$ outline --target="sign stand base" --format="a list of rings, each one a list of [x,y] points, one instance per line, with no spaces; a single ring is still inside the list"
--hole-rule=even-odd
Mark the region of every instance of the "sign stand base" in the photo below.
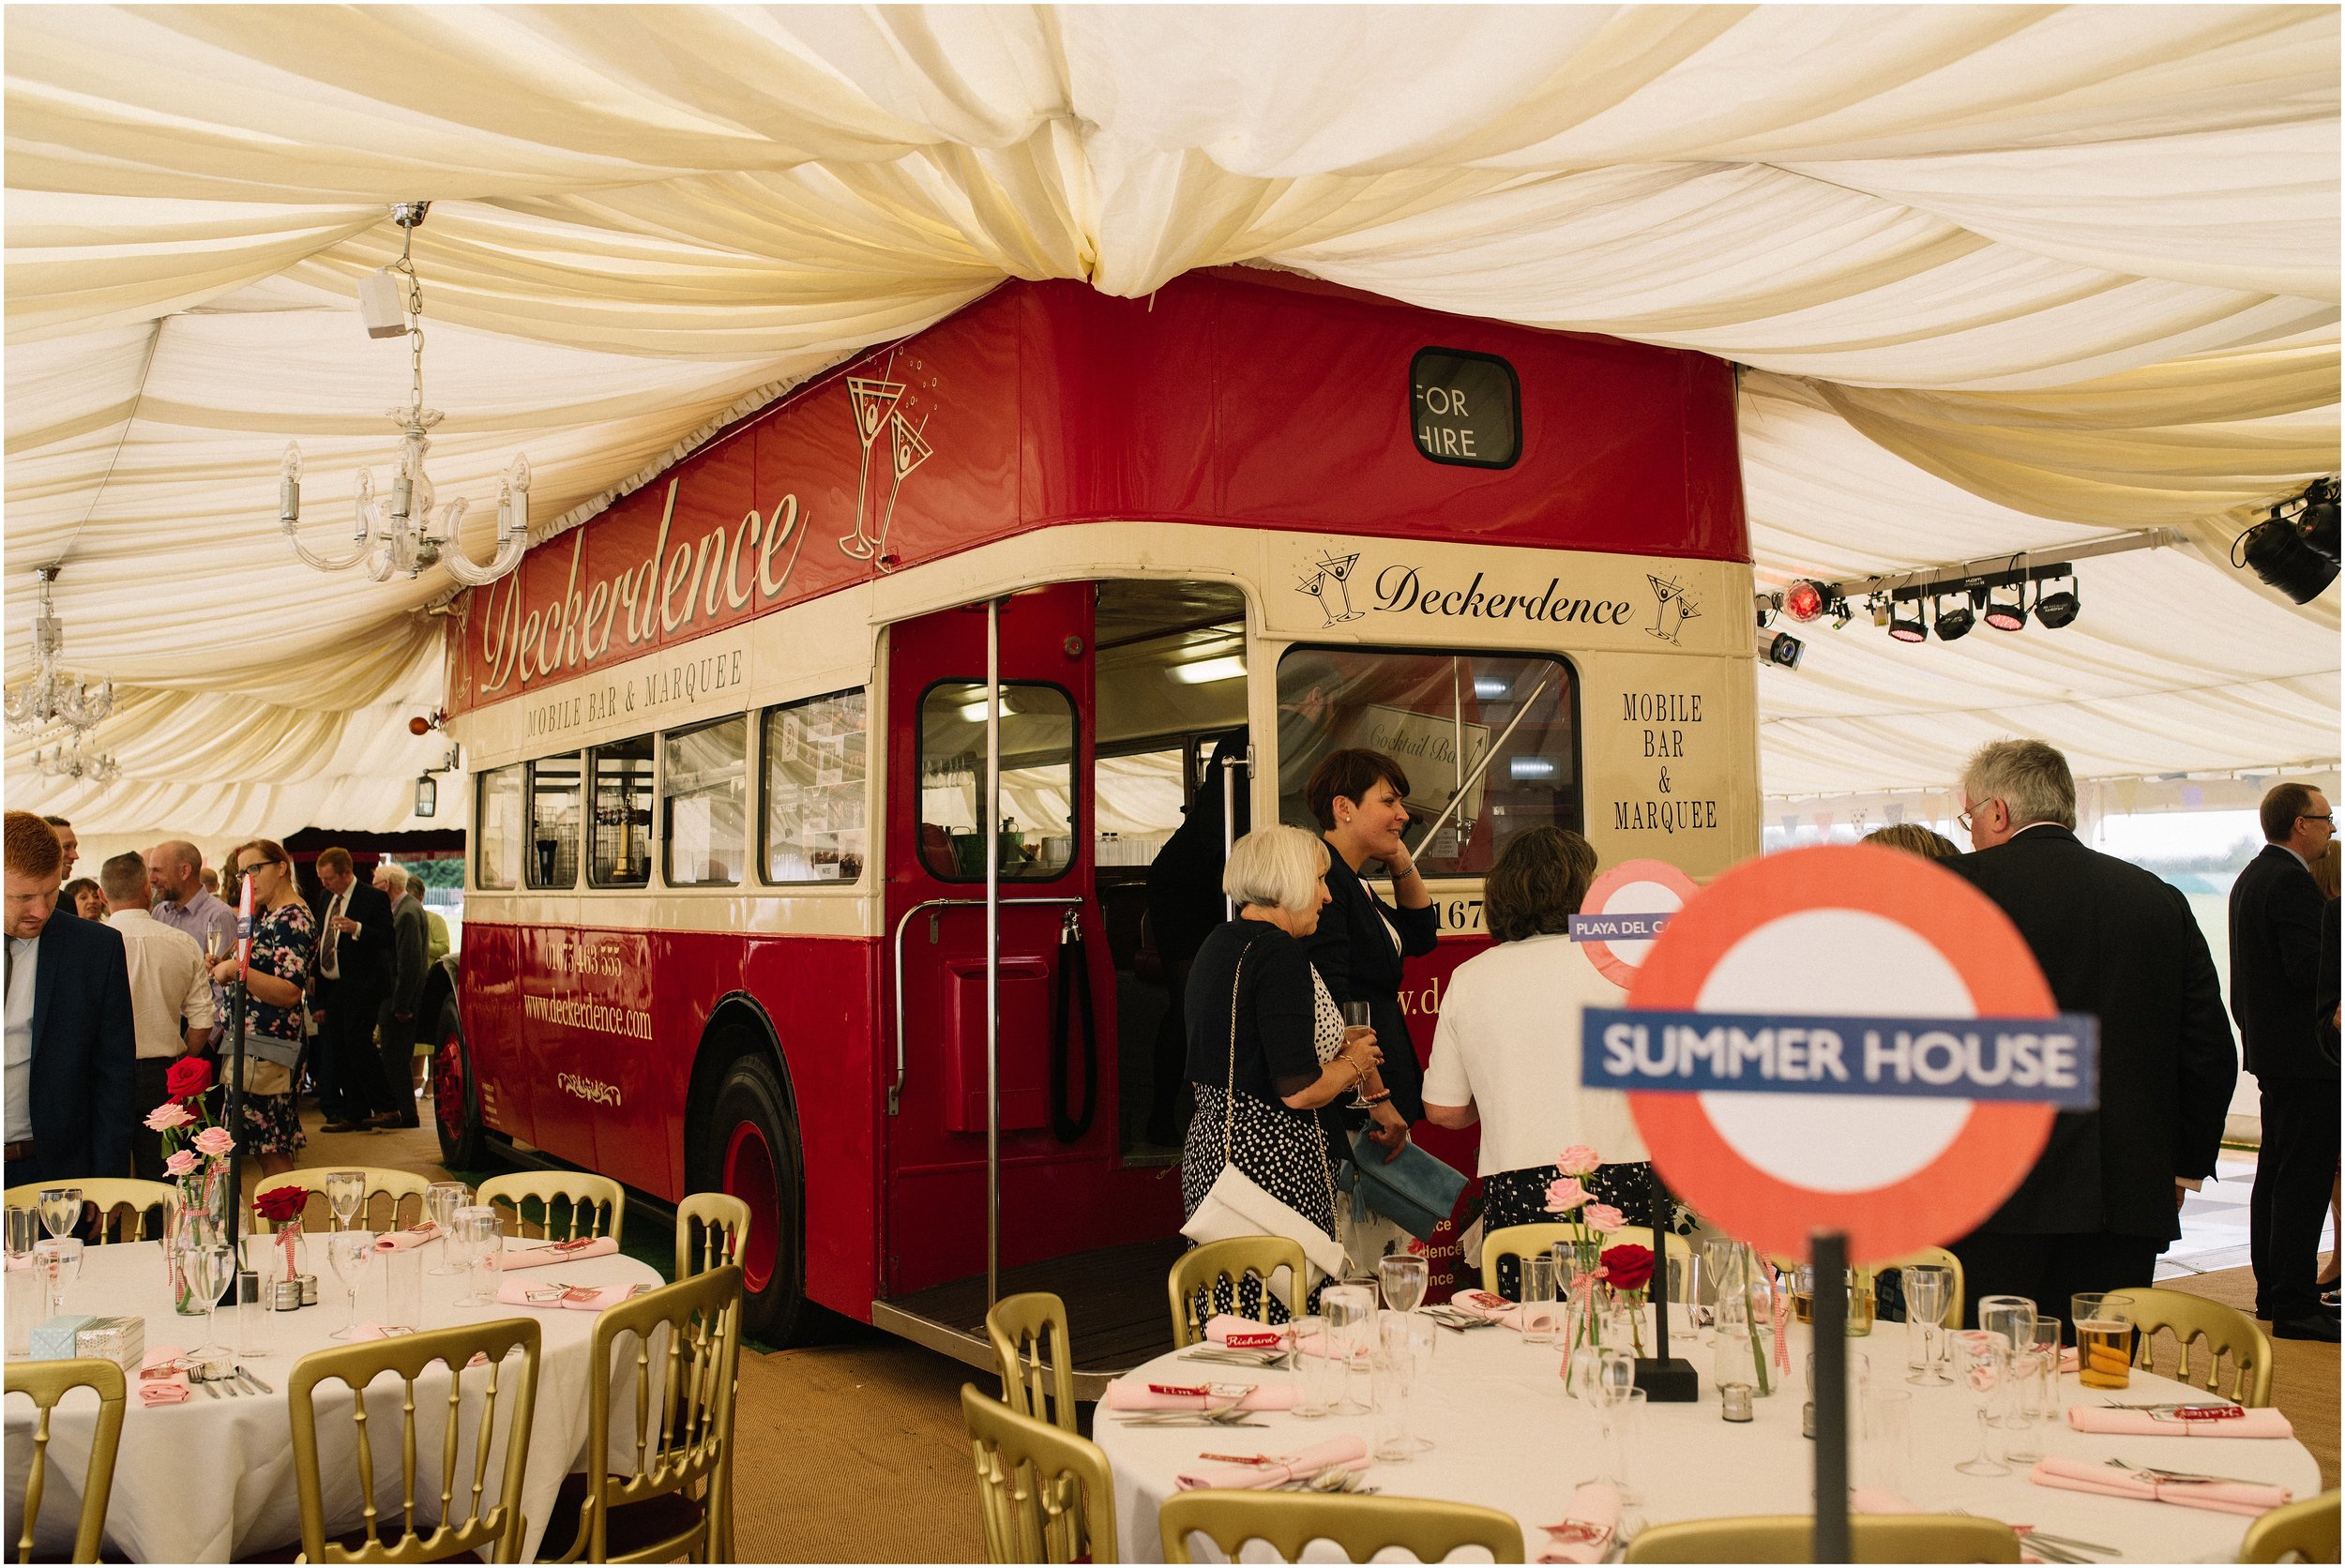
[[[1650,1212],[1656,1268],[1647,1290],[1656,1306],[1656,1354],[1635,1362],[1634,1386],[1646,1391],[1648,1403],[1688,1403],[1700,1400],[1699,1380],[1692,1364],[1683,1358],[1672,1358],[1669,1346],[1670,1287],[1668,1264],[1669,1199],[1657,1174],[1650,1178]]]

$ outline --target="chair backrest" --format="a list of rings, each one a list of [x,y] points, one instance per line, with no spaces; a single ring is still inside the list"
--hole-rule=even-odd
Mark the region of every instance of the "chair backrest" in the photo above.
[[[23,1494],[23,1528],[17,1546],[17,1561],[32,1562],[41,1500],[45,1485],[52,1413],[69,1390],[92,1388],[99,1402],[98,1417],[81,1490],[82,1504],[71,1560],[79,1564],[98,1561],[126,1400],[126,1382],[121,1367],[108,1360],[85,1358],[38,1362],[9,1361],[5,1368],[5,1393],[27,1395],[38,1410]]]
[[[474,1201],[480,1206],[511,1208],[509,1224],[500,1213],[500,1223],[514,1236],[536,1235],[559,1242],[609,1236],[614,1243],[621,1241],[625,1204],[625,1189],[610,1178],[584,1172],[528,1171],[496,1175],[479,1185]]]
[[[1943,1326],[1959,1327],[1962,1322],[1966,1301],[1966,1281],[1964,1269],[1958,1256],[1944,1247],[1931,1245],[1923,1247],[1875,1266],[1871,1272],[1877,1276],[1906,1266],[1935,1265],[1949,1268],[1952,1275],[1949,1303]]]
[[[1053,1424],[1018,1413],[968,1383],[961,1387],[961,1407],[976,1470],[981,1515],[990,1563],[1032,1563],[1119,1560],[1113,1490],[1108,1459],[1096,1444]]]
[[[1624,1560],[1629,1563],[1804,1563],[1811,1560],[1814,1527],[1813,1516],[1793,1515],[1702,1519],[1648,1527],[1627,1544]],[[1963,1515],[1861,1515],[1851,1519],[1853,1556],[1860,1563],[2015,1563],[2020,1560],[2019,1538],[2009,1525],[1994,1519]]]
[[[309,1189],[310,1196],[303,1210],[304,1231],[313,1235],[325,1232],[333,1224],[332,1212],[325,1197],[326,1178],[333,1170],[360,1169],[366,1176],[365,1198],[353,1218],[353,1229],[389,1230],[421,1223],[426,1216],[425,1195],[431,1179],[414,1172],[388,1168],[356,1166],[300,1168],[274,1177],[259,1176],[254,1188],[256,1194],[287,1185],[297,1185]],[[254,1223],[267,1228],[264,1218]]]
[[[676,1209],[674,1277],[681,1280],[726,1264],[742,1265],[750,1234],[751,1214],[745,1200],[720,1192],[701,1192],[688,1195]]]
[[[1063,1301],[1049,1292],[1030,1292],[1001,1299],[988,1314],[985,1322],[1002,1380],[1004,1402],[1019,1414],[1048,1421],[1069,1432],[1079,1431],[1073,1380],[1073,1349]]]
[[[1299,1244],[1290,1238],[1265,1235],[1232,1238],[1204,1244],[1181,1254],[1168,1273],[1168,1290],[1175,1349],[1193,1345],[1203,1337],[1204,1323],[1213,1312],[1213,1287],[1227,1280],[1232,1313],[1243,1316],[1239,1282],[1250,1273],[1262,1281],[1262,1320],[1268,1320],[1274,1274],[1282,1267],[1289,1271],[1284,1303],[1291,1314],[1307,1281],[1305,1256]]]
[[[1482,1242],[1481,1264],[1483,1289],[1496,1294],[1499,1289],[1499,1259],[1511,1257],[1520,1263],[1523,1259],[1547,1253],[1553,1245],[1572,1239],[1573,1228],[1561,1222],[1538,1222],[1506,1227],[1486,1233]]]
[[[302,1356],[290,1374],[287,1391],[304,1554],[310,1562],[427,1562],[471,1556],[501,1562],[517,1561],[523,1528],[522,1489],[532,1427],[541,1341],[539,1323],[526,1318],[499,1319],[335,1347]],[[318,1429],[317,1385],[337,1380],[349,1388],[365,1540],[354,1548],[327,1536]],[[386,1372],[399,1378],[401,1470],[401,1513],[396,1534],[386,1540],[379,1509],[368,1390]],[[437,1441],[437,1505],[429,1530],[418,1526],[416,1502],[418,1485],[429,1486],[432,1478],[419,1470],[419,1455],[428,1455],[426,1410],[444,1410]],[[493,1502],[484,1500],[500,1407],[506,1415],[506,1458]],[[443,1364],[448,1380],[445,1404],[431,1395],[419,1405],[416,1384],[433,1364]],[[477,1399],[477,1419],[467,1424],[462,1408],[469,1389]],[[467,1425],[473,1431],[468,1476],[461,1455]]]
[[[706,1557],[719,1514],[731,1506],[727,1463],[734,1436],[742,1297],[742,1271],[731,1264],[635,1296],[598,1314],[591,1349],[588,1455],[612,1455],[613,1397],[617,1359],[631,1344],[634,1365],[632,1407],[631,1469],[617,1470],[610,1461],[588,1464],[585,1500],[571,1552],[592,1561],[669,1561],[680,1556]],[[692,1505],[690,1525],[614,1560],[609,1554],[608,1531],[612,1510],[671,1494]],[[652,1392],[656,1384],[661,1395],[655,1410]]]
[[[1308,1544],[1322,1539],[1335,1544],[1351,1562],[1368,1563],[1381,1550],[1399,1546],[1424,1563],[1437,1563],[1458,1547],[1483,1547],[1498,1564],[1525,1561],[1522,1525],[1510,1515],[1476,1505],[1416,1499],[1247,1490],[1192,1490],[1169,1498],[1158,1511],[1158,1524],[1165,1562],[1191,1563],[1187,1538],[1202,1532],[1233,1562],[1246,1541],[1261,1540],[1284,1561],[1298,1562]]]
[[[2334,1488],[2314,1498],[2283,1505],[2262,1514],[2248,1526],[2236,1557],[2240,1563],[2277,1563],[2293,1559],[2308,1562],[2330,1562],[2338,1560],[2340,1549],[2340,1491]]]
[[[2126,1288],[2118,1310],[2137,1328],[2136,1364],[2155,1370],[2159,1334],[2171,1334],[2177,1351],[2177,1364],[2169,1375],[2175,1380],[2228,1395],[2249,1407],[2270,1406],[2274,1351],[2269,1338],[2255,1322],[2238,1310],[2193,1294],[2156,1288]],[[2230,1389],[2219,1388],[2224,1357],[2233,1362]]]
[[[30,1183],[8,1187],[0,1198],[9,1208],[37,1206],[41,1189],[74,1185],[82,1190],[85,1203],[96,1206],[99,1217],[96,1241],[100,1244],[145,1240],[151,1214],[153,1236],[159,1238],[165,1229],[164,1212],[178,1200],[177,1188],[171,1184],[129,1178],[86,1178],[65,1182]]]

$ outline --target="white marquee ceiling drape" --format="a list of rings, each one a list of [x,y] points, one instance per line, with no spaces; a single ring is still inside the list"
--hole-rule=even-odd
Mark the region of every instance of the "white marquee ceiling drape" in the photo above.
[[[1747,492],[1762,577],[1895,570],[2163,525],[2191,544],[2089,563],[2076,626],[1902,648],[1864,625],[1815,634],[1799,672],[1763,671],[1765,784],[1778,796],[1941,783],[1978,739],[2040,733],[2095,776],[2262,767],[2338,755],[2336,592],[2299,611],[2224,564],[2230,537],[2259,506],[2338,466],[2338,14],[2315,7],[1111,8],[17,7],[7,26],[7,670],[26,668],[34,565],[59,559],[69,667],[113,676],[129,696],[98,735],[126,780],[64,787],[29,770],[33,736],[9,738],[8,795],[118,834],[403,826],[412,778],[443,749],[399,721],[437,700],[436,625],[417,612],[448,583],[319,576],[295,563],[274,523],[274,468],[288,437],[302,442],[311,530],[326,542],[359,466],[385,460],[405,345],[364,339],[352,309],[358,280],[398,253],[387,203],[433,200],[415,248],[428,309],[427,393],[450,415],[432,444],[442,494],[471,494],[474,553],[484,556],[494,473],[527,450],[540,531],[593,509],[718,425],[862,346],[916,330],[1008,278],[1077,278],[1130,296],[1207,264],[1277,264],[1431,308],[1694,348],[1742,363]]]

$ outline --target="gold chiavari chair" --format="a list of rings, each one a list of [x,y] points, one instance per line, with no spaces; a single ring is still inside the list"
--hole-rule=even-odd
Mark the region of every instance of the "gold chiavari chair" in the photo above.
[[[2270,1339],[2253,1320],[2235,1309],[2186,1292],[2155,1288],[2128,1288],[2120,1292],[2124,1301],[2110,1304],[2137,1328],[2136,1364],[2156,1371],[2160,1334],[2171,1334],[2177,1350],[2177,1364],[2168,1376],[2257,1408],[2270,1406],[2274,1353]],[[2218,1387],[2224,1358],[2233,1364],[2229,1389]],[[2192,1362],[2202,1357],[2202,1364],[2195,1375]]]
[[[333,1227],[333,1215],[325,1195],[327,1176],[335,1170],[357,1169],[366,1177],[365,1196],[352,1221],[353,1229],[386,1231],[419,1224],[426,1217],[425,1198],[430,1179],[414,1172],[388,1168],[358,1166],[300,1168],[274,1177],[259,1176],[253,1184],[254,1195],[290,1184],[307,1188],[311,1195],[302,1213],[306,1233],[322,1234]],[[264,1219],[255,1223],[266,1229],[269,1223]]]
[[[1203,1244],[1184,1253],[1169,1270],[1168,1288],[1175,1349],[1198,1343],[1213,1308],[1212,1287],[1227,1282],[1232,1313],[1245,1315],[1239,1293],[1240,1281],[1250,1273],[1261,1280],[1263,1320],[1267,1320],[1275,1273],[1282,1268],[1290,1272],[1284,1301],[1291,1314],[1307,1286],[1307,1262],[1300,1244],[1290,1238],[1267,1235],[1238,1237]],[[1205,1316],[1198,1315],[1202,1292]]]
[[[674,1279],[686,1279],[728,1264],[743,1265],[751,1231],[751,1214],[746,1201],[722,1192],[691,1193],[677,1206]],[[723,1462],[725,1485],[723,1503],[715,1527],[718,1537],[714,1555],[719,1561],[734,1561],[732,1506],[734,1455],[729,1443]],[[734,1398],[737,1407],[738,1386],[736,1378]]]
[[[1624,1560],[1628,1563],[1804,1563],[1812,1560],[1814,1519],[1795,1515],[1693,1520],[1647,1528],[1627,1544]],[[1996,1519],[1950,1515],[1868,1515],[1852,1518],[1851,1543],[1858,1563],[2015,1563],[2020,1561],[2019,1538],[2009,1525]]]
[[[2340,1493],[2335,1488],[2318,1496],[2266,1511],[2249,1525],[2236,1557],[2240,1563],[2277,1563],[2292,1560],[2318,1563],[2337,1561],[2340,1548]]]
[[[1908,1266],[1934,1265],[1949,1268],[1952,1277],[1949,1301],[1943,1326],[1960,1327],[1966,1302],[1966,1275],[1960,1260],[1952,1251],[1941,1246],[1926,1246],[1873,1267],[1870,1272],[1876,1278]]]
[[[1520,1270],[1523,1259],[1548,1253],[1555,1244],[1571,1242],[1574,1228],[1560,1222],[1536,1222],[1502,1228],[1487,1232],[1482,1241],[1481,1264],[1483,1289],[1494,1294],[1500,1291],[1500,1259],[1514,1258]]]
[[[1088,1561],[1119,1561],[1112,1483],[1106,1455],[1096,1444],[1050,1422],[1019,1414],[969,1383],[961,1388],[961,1405],[976,1468],[989,1563],[1055,1563],[1074,1561],[1078,1545],[1088,1547]]]
[[[25,1184],[7,1188],[0,1201],[10,1207],[36,1207],[40,1190],[62,1186],[80,1187],[85,1203],[96,1207],[98,1217],[96,1240],[99,1244],[144,1240],[149,1228],[158,1238],[164,1232],[164,1213],[178,1200],[177,1189],[172,1184],[128,1178],[93,1178],[71,1181]]]
[[[742,1290],[740,1268],[728,1265],[636,1296],[598,1313],[591,1347],[588,1469],[567,1479],[541,1545],[539,1561],[662,1562],[683,1557],[708,1561],[716,1548],[719,1521],[731,1509],[726,1458],[733,1444]],[[610,1470],[613,1388],[624,1342],[633,1341],[632,1469],[622,1474]]]
[[[509,1319],[340,1346],[303,1356],[291,1372],[287,1391],[304,1555],[310,1563],[415,1563],[461,1558],[516,1562],[525,1525],[520,1500],[532,1427],[541,1340],[539,1324],[532,1319]],[[327,1536],[319,1439],[318,1385],[339,1381],[349,1390],[363,1525],[340,1537]],[[377,1484],[369,1404],[369,1387],[386,1372],[399,1378],[401,1479],[398,1534],[386,1540],[376,1500]],[[418,1518],[419,1455],[427,1452],[422,1435],[416,1383],[436,1362],[449,1376],[438,1455],[436,1505]],[[483,1507],[499,1408],[505,1410],[506,1448],[495,1500]],[[468,1386],[478,1394],[477,1422],[466,1424],[461,1408]],[[466,1425],[474,1426],[469,1476],[461,1458]]]
[[[527,1171],[494,1176],[477,1187],[475,1204],[500,1209],[500,1224],[509,1224],[508,1233],[517,1236],[536,1235],[549,1240],[568,1241],[604,1237],[620,1242],[626,1203],[623,1186],[609,1178],[583,1172]],[[502,1210],[511,1208],[511,1221],[505,1221]]]
[[[38,1410],[23,1496],[23,1514],[17,1560],[21,1564],[32,1562],[40,1505],[46,1483],[52,1418],[60,1401],[73,1389],[88,1387],[98,1396],[98,1419],[81,1491],[82,1503],[71,1559],[76,1563],[98,1562],[126,1401],[126,1382],[121,1367],[109,1360],[87,1358],[40,1362],[9,1362],[5,1368],[5,1393],[28,1395]]]
[[[987,1315],[986,1326],[1002,1380],[1004,1402],[1019,1414],[1051,1422],[1069,1432],[1080,1430],[1073,1390],[1073,1349],[1062,1299],[1048,1292],[1030,1292],[1001,1299]]]
[[[1262,1541],[1286,1562],[1299,1561],[1308,1544],[1324,1539],[1340,1547],[1349,1561],[1365,1563],[1388,1547],[1405,1548],[1421,1563],[1438,1563],[1459,1547],[1482,1547],[1497,1564],[1524,1561],[1523,1528],[1512,1515],[1477,1505],[1403,1498],[1209,1489],[1179,1492],[1159,1508],[1158,1524],[1164,1559],[1168,1563],[1189,1564],[1188,1536],[1203,1533],[1233,1562],[1247,1541]]]

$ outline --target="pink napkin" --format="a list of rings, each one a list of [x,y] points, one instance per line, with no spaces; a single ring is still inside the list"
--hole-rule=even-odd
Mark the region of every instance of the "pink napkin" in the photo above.
[[[1450,1298],[1452,1306],[1518,1331],[1522,1328],[1522,1306],[1496,1294],[1477,1289],[1458,1291]]]
[[[2101,1406],[2070,1405],[2066,1413],[2071,1429],[2085,1433],[2135,1436],[2292,1439],[2292,1427],[2283,1413],[2276,1409],[2247,1409],[2238,1416],[2186,1421],[2159,1420],[2149,1411],[2119,1410]],[[2210,1407],[2223,1403],[2210,1396]]]
[[[146,1351],[137,1386],[138,1399],[143,1406],[152,1408],[183,1403],[192,1395],[189,1380],[175,1366],[185,1352],[178,1346],[158,1346]]]
[[[654,1288],[647,1285],[622,1285],[600,1288],[571,1286],[556,1281],[539,1285],[516,1281],[503,1284],[498,1292],[499,1304],[598,1311],[618,1304]]]
[[[1208,1322],[1203,1331],[1205,1339],[1215,1344],[1245,1349],[1281,1349],[1286,1347],[1292,1335],[1292,1328],[1285,1326],[1274,1327],[1230,1314],[1217,1314]]]
[[[508,1249],[499,1255],[499,1268],[508,1272],[612,1255],[618,1251],[617,1242],[606,1236],[567,1242],[537,1244],[518,1250]]]
[[[2255,1516],[2289,1501],[2292,1494],[2285,1487],[2247,1483],[2201,1483],[2170,1481],[2105,1465],[2049,1456],[2035,1463],[2030,1480],[2039,1485],[2107,1496],[2174,1503],[2188,1507]]]
[[[443,1231],[436,1222],[427,1221],[415,1227],[381,1235],[376,1242],[376,1250],[383,1252],[397,1252],[417,1247],[440,1237]]]
[[[1564,1522],[1543,1528],[1550,1538],[1548,1547],[1537,1560],[1544,1563],[1595,1563],[1602,1561],[1613,1546],[1622,1503],[1615,1487],[1607,1482],[1592,1481],[1579,1485]]]
[[[1287,1455],[1264,1456],[1268,1462],[1258,1464],[1234,1464],[1183,1472],[1175,1478],[1178,1489],[1260,1489],[1277,1486],[1290,1480],[1311,1477],[1335,1466],[1356,1471],[1369,1468],[1367,1440],[1359,1436],[1334,1439]]]
[[[1127,1380],[1109,1383],[1101,1403],[1105,1409],[1120,1410],[1200,1410],[1228,1406],[1232,1395],[1186,1390],[1213,1387],[1207,1384],[1158,1384]],[[1254,1385],[1239,1399],[1238,1408],[1249,1411],[1292,1410],[1298,1401],[1298,1391],[1291,1385]],[[1177,1387],[1186,1392],[1157,1392]],[[1233,1388],[1245,1385],[1222,1385]]]

